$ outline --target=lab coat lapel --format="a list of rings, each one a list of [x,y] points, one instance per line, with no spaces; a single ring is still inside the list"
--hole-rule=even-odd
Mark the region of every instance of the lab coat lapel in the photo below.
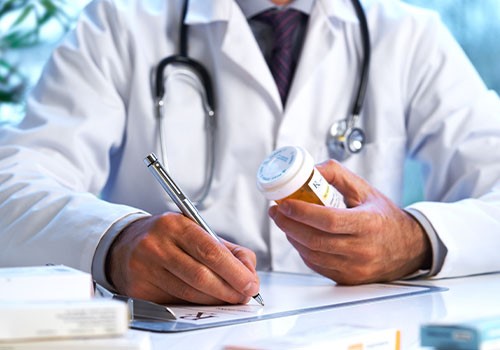
[[[248,24],[247,20],[237,5],[234,2],[233,10],[228,20],[228,24],[227,31],[222,44],[222,51],[247,77],[247,79],[253,79],[263,88],[263,92],[268,94],[270,99],[278,110],[282,111],[282,105],[278,90],[273,77],[255,38]]]
[[[232,61],[235,65],[247,79],[256,81],[263,89],[263,93],[268,94],[269,98],[278,110],[282,111],[282,105],[278,90],[273,77],[244,15],[235,0],[215,0],[211,1],[203,0],[190,0],[186,21],[189,24],[227,22],[227,27],[223,39],[221,48],[222,54]],[[214,36],[218,26],[208,26],[208,30],[214,30]]]
[[[300,58],[289,95],[287,110],[301,99],[301,94],[305,92],[309,89],[317,89],[318,87],[307,83],[314,78],[324,73],[322,69],[328,63],[324,60],[331,60],[332,53],[338,46],[335,36],[334,22],[359,22],[350,3],[345,0],[334,1],[328,0],[317,0],[310,15],[306,38],[302,48],[302,52]],[[336,67],[340,67],[337,63]]]

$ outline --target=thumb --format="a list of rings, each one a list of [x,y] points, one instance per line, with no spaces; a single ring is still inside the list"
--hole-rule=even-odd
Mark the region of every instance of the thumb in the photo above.
[[[365,180],[348,169],[338,162],[332,159],[331,159],[317,165],[316,167],[326,180],[329,183],[333,186],[344,196],[344,200],[347,206],[351,208],[359,205],[365,201],[372,188]]]

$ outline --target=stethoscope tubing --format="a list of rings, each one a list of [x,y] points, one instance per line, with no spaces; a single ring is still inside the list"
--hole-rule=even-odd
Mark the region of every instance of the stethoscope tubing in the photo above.
[[[371,48],[370,37],[367,20],[366,16],[359,0],[352,0],[352,3],[355,10],[360,23],[361,36],[363,51],[363,61],[361,66],[360,79],[356,95],[351,114],[353,116],[359,116],[363,105],[367,89],[369,74],[369,70],[371,58]]]
[[[166,57],[159,62],[156,69],[156,74],[154,78],[154,94],[156,106],[156,112],[159,122],[160,144],[162,156],[164,163],[168,166],[166,155],[166,145],[163,135],[163,129],[164,119],[162,111],[163,107],[163,99],[165,94],[164,73],[167,67],[174,64],[187,67],[196,74],[201,83],[204,107],[208,118],[207,145],[208,149],[207,156],[208,171],[203,189],[199,198],[194,203],[199,208],[203,207],[212,185],[215,167],[216,119],[216,102],[212,79],[207,69],[199,62],[194,59],[189,57],[188,50],[188,40],[189,28],[186,22],[186,18],[189,0],[185,0],[183,4],[181,17],[179,25],[179,53]],[[363,56],[361,66],[359,83],[356,90],[355,99],[349,115],[342,122],[347,126],[347,130],[355,129],[364,101],[368,84],[370,60],[371,58],[370,36],[366,17],[363,9],[360,0],[351,0],[360,23]],[[339,136],[339,138],[345,138],[345,133]],[[356,128],[359,132],[363,133],[361,129]]]

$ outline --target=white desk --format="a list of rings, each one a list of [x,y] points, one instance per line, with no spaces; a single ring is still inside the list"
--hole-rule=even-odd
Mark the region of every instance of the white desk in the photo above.
[[[379,327],[393,327],[401,330],[402,342],[402,349],[422,349],[419,345],[419,328],[422,323],[441,319],[467,316],[474,317],[493,313],[500,314],[500,274],[485,275],[454,279],[427,281],[418,281],[418,284],[429,284],[449,288],[447,291],[398,298],[342,307],[280,318],[251,322],[237,325],[177,333],[151,333],[151,338],[154,350],[167,349],[171,350],[180,349],[194,349],[198,350],[213,349],[221,349],[228,344],[238,344],[249,341],[297,333],[319,326],[347,323]]]

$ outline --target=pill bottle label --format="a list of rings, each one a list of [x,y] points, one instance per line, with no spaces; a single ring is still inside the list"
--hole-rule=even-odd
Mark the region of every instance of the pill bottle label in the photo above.
[[[340,208],[345,206],[343,201],[342,196],[333,186],[329,184],[316,168],[314,168],[313,173],[308,183],[308,187],[313,191],[322,203],[322,204],[326,206]]]

